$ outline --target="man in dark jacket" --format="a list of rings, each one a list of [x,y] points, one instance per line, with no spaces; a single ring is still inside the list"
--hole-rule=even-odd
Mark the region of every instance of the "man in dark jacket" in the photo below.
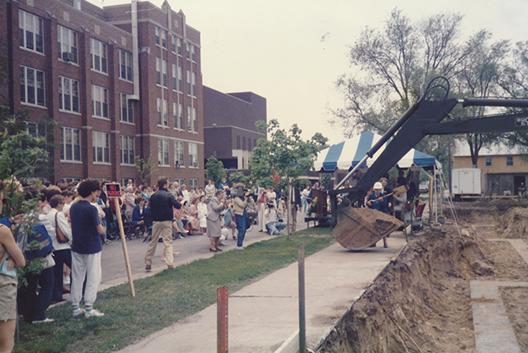
[[[172,240],[172,224],[174,216],[173,209],[180,209],[181,205],[167,189],[168,182],[167,179],[160,179],[158,182],[158,191],[152,195],[149,201],[150,205],[150,210],[153,222],[152,235],[145,257],[146,272],[151,272],[152,258],[155,252],[159,237],[162,237],[164,245],[164,249],[163,258],[168,268],[174,268],[174,262]]]

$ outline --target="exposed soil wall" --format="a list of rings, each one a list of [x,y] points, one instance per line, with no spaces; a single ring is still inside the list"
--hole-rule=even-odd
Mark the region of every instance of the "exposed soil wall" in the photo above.
[[[494,272],[494,264],[487,259],[475,237],[459,237],[454,229],[450,229],[449,234],[436,234],[418,239],[410,243],[395,261],[388,265],[371,286],[338,323],[335,328],[316,351],[320,353],[407,353],[441,352],[446,353],[475,352],[472,327],[468,280],[476,276],[492,276]]]

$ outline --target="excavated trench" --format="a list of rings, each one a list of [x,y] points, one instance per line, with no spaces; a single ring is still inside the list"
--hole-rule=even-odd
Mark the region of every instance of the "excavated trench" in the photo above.
[[[528,265],[508,242],[492,242],[485,239],[506,237],[527,238],[528,222],[528,210],[500,204],[490,205],[474,205],[472,209],[466,205],[458,214],[464,230],[460,236],[453,225],[445,225],[441,231],[426,231],[424,235],[412,239],[395,260],[391,262],[338,322],[334,328],[316,349],[318,353],[442,353],[476,352],[469,284],[470,279],[527,281],[528,277]],[[523,348],[528,348],[526,325],[522,324],[528,310],[521,313],[511,314],[518,340]],[[521,305],[526,291],[506,291],[503,297],[514,298],[506,304],[510,315],[512,306]]]

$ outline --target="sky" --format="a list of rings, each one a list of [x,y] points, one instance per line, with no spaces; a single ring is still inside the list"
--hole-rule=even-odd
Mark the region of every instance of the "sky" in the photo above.
[[[413,20],[419,20],[436,13],[458,13],[463,15],[462,36],[467,36],[483,28],[487,29],[494,34],[494,39],[507,39],[513,42],[528,39],[528,26],[525,21],[528,10],[528,0],[444,0],[440,1],[406,0],[265,0],[168,0],[174,10],[182,9],[186,15],[187,23],[201,32],[203,81],[205,85],[224,92],[252,91],[267,98],[268,119],[278,119],[282,127],[288,127],[295,123],[299,125],[307,139],[319,131],[333,143],[343,140],[342,128],[329,124],[332,115],[330,111],[343,105],[343,98],[334,85],[336,80],[342,74],[353,73],[355,69],[349,65],[347,51],[365,27],[382,28],[392,9],[397,7]],[[130,4],[130,0],[88,0],[97,5]],[[149,0],[160,7],[163,0]]]

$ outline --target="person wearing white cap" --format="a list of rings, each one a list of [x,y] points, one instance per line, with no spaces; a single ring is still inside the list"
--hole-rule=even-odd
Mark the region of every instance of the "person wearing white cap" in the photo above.
[[[380,182],[376,182],[373,187],[373,190],[368,197],[366,202],[368,207],[385,213],[389,213],[390,206],[387,198],[383,190],[383,186]]]

